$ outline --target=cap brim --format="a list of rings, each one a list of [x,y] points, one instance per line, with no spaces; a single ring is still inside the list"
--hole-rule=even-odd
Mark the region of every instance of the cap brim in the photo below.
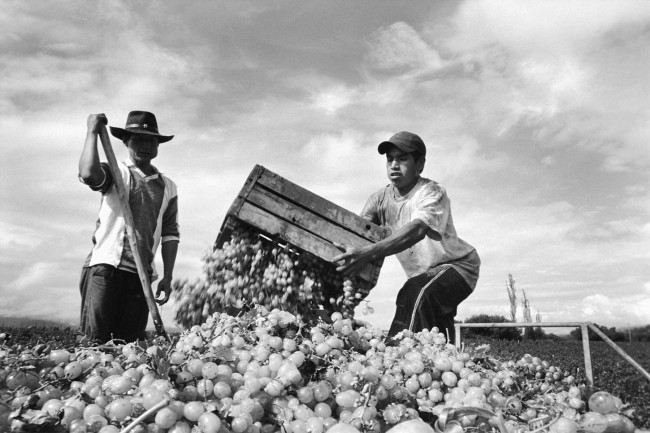
[[[396,145],[388,141],[383,141],[385,142],[381,142],[378,146],[378,153],[383,155],[387,153],[390,147],[390,146],[394,146]]]
[[[411,153],[417,150],[417,149],[402,144],[398,144],[388,141],[383,141],[385,142],[381,142],[378,146],[378,150],[379,154],[385,154],[389,151],[391,146],[396,148],[402,151],[407,153]]]
[[[121,140],[123,140],[128,134],[132,134],[149,135],[158,137],[158,143],[164,143],[169,141],[175,136],[173,135],[167,136],[155,133],[139,131],[129,131],[125,129],[117,127],[113,127],[109,127],[112,135]]]

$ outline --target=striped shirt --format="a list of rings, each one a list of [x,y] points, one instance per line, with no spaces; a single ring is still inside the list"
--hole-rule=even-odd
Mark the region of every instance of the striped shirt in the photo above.
[[[160,243],[179,240],[177,190],[174,182],[154,168],[154,174],[147,176],[130,161],[120,163],[119,167],[126,190],[134,222],[134,230],[142,261],[148,273],[153,281],[157,276],[153,260]],[[102,192],[102,197],[96,227],[93,237],[93,247],[83,266],[92,266],[98,264],[107,264],[126,271],[137,273],[137,269],[126,231],[126,225],[116,188],[109,168],[106,163],[102,163],[101,168],[104,174],[104,179],[99,185],[88,185],[92,190]]]

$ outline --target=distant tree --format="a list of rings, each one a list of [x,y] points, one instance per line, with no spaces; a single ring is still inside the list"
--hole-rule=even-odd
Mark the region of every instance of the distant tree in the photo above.
[[[527,328],[524,334],[525,338],[533,340],[539,340],[549,338],[545,332],[540,326],[536,328]],[[535,321],[537,323],[542,323],[542,318],[541,313],[537,310]],[[530,316],[530,311],[527,315]],[[524,296],[525,298],[525,293]]]
[[[623,332],[617,331],[615,327],[609,327],[602,326],[595,324],[596,327],[607,336],[610,340],[615,341],[626,341],[627,339],[626,335]],[[588,330],[588,337],[590,341],[602,341],[602,338],[597,334],[590,328]],[[577,328],[572,331],[569,334],[573,339],[578,340],[582,340],[582,332],[580,328]]]
[[[631,340],[634,341],[646,342],[650,341],[650,324],[642,327],[635,327],[628,330]]]
[[[510,305],[510,313],[512,322],[516,322],[517,301],[515,281],[512,274],[508,274],[508,279],[506,282],[506,287],[509,299]]]
[[[541,327],[537,327],[535,328],[526,328],[524,335],[524,338],[532,340],[539,340],[548,338],[546,333]]]
[[[465,338],[486,337],[494,339],[515,340],[519,340],[521,337],[521,332],[519,328],[511,327],[504,328],[498,327],[484,327],[479,328],[465,328],[463,331]],[[514,323],[505,317],[500,315],[495,315],[479,314],[471,317],[466,320],[465,323]]]
[[[528,327],[524,329],[524,338],[532,340],[542,339],[546,336],[542,328],[530,328]],[[528,300],[525,292],[522,288],[522,294],[523,298],[521,303],[522,303],[524,322],[531,323],[533,322],[529,300]],[[538,310],[537,315],[538,318],[537,322],[541,322],[541,315]]]
[[[552,340],[557,341],[567,340],[569,338],[566,335],[562,336],[554,334],[550,333],[552,334],[544,334],[544,338],[548,340]]]

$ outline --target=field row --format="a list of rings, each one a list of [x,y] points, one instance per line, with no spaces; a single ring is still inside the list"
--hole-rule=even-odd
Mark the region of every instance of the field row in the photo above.
[[[595,389],[606,390],[619,397],[626,403],[630,405],[630,409],[633,413],[632,418],[636,425],[646,429],[650,428],[650,382],[604,342],[592,341],[590,347]],[[491,348],[489,353],[493,357],[503,361],[520,359],[524,354],[528,353],[548,361],[552,364],[571,371],[579,383],[586,383],[583,346],[581,341],[527,340],[518,341],[479,339],[464,339],[464,344],[469,345],[489,344]],[[650,371],[650,344],[641,342],[623,342],[618,344],[624,351],[638,362],[646,371]]]

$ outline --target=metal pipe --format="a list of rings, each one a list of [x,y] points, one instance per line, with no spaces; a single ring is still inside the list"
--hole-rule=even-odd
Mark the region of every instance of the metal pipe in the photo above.
[[[593,378],[593,374],[591,361],[589,341],[588,331],[588,327],[586,323],[580,325],[581,330],[582,340],[584,356],[585,368],[585,372],[588,384],[592,387],[594,383]]]
[[[596,326],[590,323],[588,326],[598,335],[611,347],[625,360],[644,376],[646,379],[650,381],[650,374],[639,364],[622,349],[615,343],[610,339]]]

